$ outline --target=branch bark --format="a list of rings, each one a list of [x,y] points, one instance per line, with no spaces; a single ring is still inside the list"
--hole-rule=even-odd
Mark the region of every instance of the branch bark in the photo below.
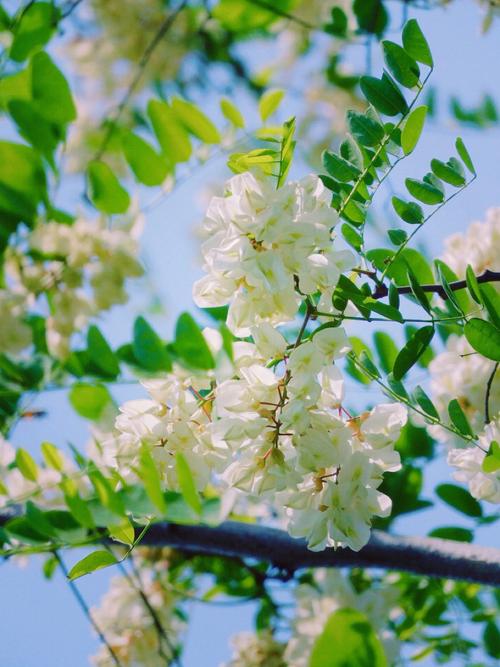
[[[478,283],[500,282],[500,272],[485,270],[483,274],[476,277]],[[424,292],[435,293],[439,294],[443,299],[447,298],[446,292],[440,284],[421,285]],[[380,284],[374,291],[371,296],[375,299],[381,299],[388,295],[388,289],[386,285]],[[449,283],[451,290],[455,291],[466,288],[467,286],[466,280],[460,280]],[[411,294],[412,290],[410,286],[403,286],[401,287],[397,287],[397,292],[400,294]]]
[[[141,544],[159,546],[169,546],[194,554],[257,559],[268,562],[286,572],[292,573],[302,568],[357,566],[400,570],[429,576],[466,580],[489,585],[500,585],[500,549],[491,548],[427,537],[401,537],[374,530],[368,544],[359,553],[346,549],[329,549],[319,552],[313,552],[307,549],[305,541],[292,538],[285,532],[277,529],[237,522],[227,521],[216,527],[179,525],[166,523],[153,524],[143,538]]]

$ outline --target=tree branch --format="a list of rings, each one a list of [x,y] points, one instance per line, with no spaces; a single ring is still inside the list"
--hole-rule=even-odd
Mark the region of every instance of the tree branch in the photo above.
[[[191,553],[255,559],[265,561],[291,573],[303,568],[357,566],[401,570],[429,576],[466,580],[491,585],[500,585],[500,549],[484,547],[434,538],[418,537],[399,537],[375,530],[368,544],[359,553],[348,549],[329,549],[319,552],[313,552],[307,549],[305,541],[292,538],[282,530],[238,522],[228,521],[217,527],[179,525],[166,523],[152,524],[142,541],[142,545],[169,546]]]
[[[484,273],[477,277],[477,283],[500,282],[500,272],[485,270]],[[447,297],[446,293],[442,285],[438,284],[421,285],[424,292],[436,293],[445,300]],[[381,299],[388,295],[388,287],[384,284],[379,284],[371,295],[375,299]],[[459,280],[454,282],[449,283],[450,288],[454,291],[466,288],[467,284],[466,280]],[[412,290],[410,286],[397,287],[397,292],[400,294],[411,294]]]
[[[215,527],[203,525],[182,525],[164,522],[151,525],[141,540],[141,546],[169,546],[188,553],[233,558],[251,558],[269,563],[290,574],[303,568],[334,567],[372,567],[405,571],[421,575],[471,581],[493,586],[500,586],[500,549],[435,538],[396,536],[374,529],[368,544],[358,552],[346,548],[336,549],[329,548],[319,552],[309,551],[304,540],[292,538],[283,530],[235,521],[227,521]],[[0,514],[0,527],[16,516],[18,512],[6,510]]]

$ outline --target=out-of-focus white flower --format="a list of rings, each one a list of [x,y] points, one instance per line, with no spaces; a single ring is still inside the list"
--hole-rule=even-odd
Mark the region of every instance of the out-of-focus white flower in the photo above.
[[[445,240],[445,250],[442,256],[443,261],[462,279],[465,275],[467,265],[471,265],[476,275],[481,275],[485,270],[500,271],[500,208],[489,208],[486,213],[486,218],[484,222],[478,221],[471,224],[465,232],[453,234]]]
[[[180,635],[184,629],[185,625],[175,611],[178,600],[168,585],[154,569],[139,566],[137,578],[121,576],[110,579],[110,588],[101,601],[100,606],[92,609],[91,614],[93,620],[120,661],[124,665],[147,667],[163,667],[173,658],[173,651],[178,645]],[[91,659],[96,667],[113,667],[115,663],[106,646],[103,645],[97,654]],[[141,589],[162,628],[162,634],[158,629],[154,618],[140,594]]]
[[[262,630],[256,633],[242,632],[237,634],[232,637],[231,642],[233,649],[233,654],[230,662],[222,664],[221,667],[287,667],[288,663],[284,659],[285,644],[276,640],[270,630]]]
[[[370,588],[358,594],[347,577],[335,570],[317,570],[314,577],[314,585],[300,584],[295,591],[296,608],[292,623],[292,636],[288,643],[285,653],[286,664],[295,667],[307,667],[315,640],[323,631],[326,623],[331,614],[343,608],[355,609],[365,614],[382,643],[389,663],[394,665],[399,653],[398,641],[388,625],[396,606],[399,594],[397,588],[387,585]]]
[[[450,450],[448,454],[448,462],[456,471],[453,476],[458,481],[467,483],[472,496],[479,500],[484,500],[496,504],[500,504],[500,470],[490,473],[483,471],[483,463],[492,441],[500,442],[500,419],[498,418],[487,425],[483,433],[479,435],[479,442],[482,447],[470,446],[466,448]]]
[[[449,421],[447,410],[449,402],[456,398],[468,419],[474,432],[478,433],[482,430],[484,422],[485,397],[487,384],[493,372],[495,363],[476,353],[463,336],[450,335],[446,343],[446,349],[432,360],[429,366],[431,396],[444,423]],[[439,426],[428,426],[429,430],[434,437],[452,446],[463,446],[465,441]],[[490,414],[495,415],[500,411],[500,372],[497,372],[491,384],[489,399]]]

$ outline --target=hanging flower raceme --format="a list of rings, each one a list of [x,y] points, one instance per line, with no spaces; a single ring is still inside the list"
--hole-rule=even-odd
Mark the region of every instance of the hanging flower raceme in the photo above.
[[[49,312],[46,322],[47,344],[50,352],[57,357],[66,358],[70,351],[70,339],[75,332],[84,328],[90,317],[128,300],[125,284],[127,279],[142,276],[143,270],[138,260],[138,237],[142,224],[140,215],[130,220],[124,220],[109,228],[105,219],[89,220],[80,217],[71,224],[40,221],[31,232],[6,250],[6,288],[0,291],[0,313],[8,310],[9,326],[1,328],[5,333],[0,335],[3,350],[9,353],[19,353],[32,343],[31,330],[27,323],[28,314],[39,311],[44,312],[43,296],[48,300]]]

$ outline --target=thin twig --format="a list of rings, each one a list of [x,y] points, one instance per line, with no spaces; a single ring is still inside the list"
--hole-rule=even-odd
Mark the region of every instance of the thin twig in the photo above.
[[[500,272],[486,270],[484,273],[476,277],[478,283],[500,282]],[[436,293],[444,299],[448,298],[445,290],[443,286],[438,284],[421,285],[423,292]],[[388,289],[386,285],[380,283],[371,295],[375,299],[380,299],[386,297],[388,294]],[[467,280],[460,280],[449,283],[449,287],[453,291],[461,290],[467,287]],[[396,288],[399,294],[412,294],[412,290],[410,286],[402,286]]]
[[[487,425],[491,422],[490,415],[490,408],[489,404],[491,391],[493,383],[497,370],[499,366],[499,362],[496,362],[494,366],[493,370],[487,382],[486,388],[485,399],[485,424]]]
[[[74,581],[69,578],[67,568],[62,558],[58,552],[54,550],[53,554],[59,565],[65,577],[69,587],[83,612],[99,637],[100,641],[105,645],[113,661],[117,667],[123,667],[121,662],[111,646],[110,646],[101,630],[95,621],[86,602]]]
[[[107,129],[100,146],[94,158],[96,160],[100,159],[109,142],[124,111],[132,97],[154,52],[162,40],[167,34],[181,11],[187,6],[187,0],[182,0],[178,7],[166,17],[144,52],[138,64],[136,73],[111,119],[107,127]]]

